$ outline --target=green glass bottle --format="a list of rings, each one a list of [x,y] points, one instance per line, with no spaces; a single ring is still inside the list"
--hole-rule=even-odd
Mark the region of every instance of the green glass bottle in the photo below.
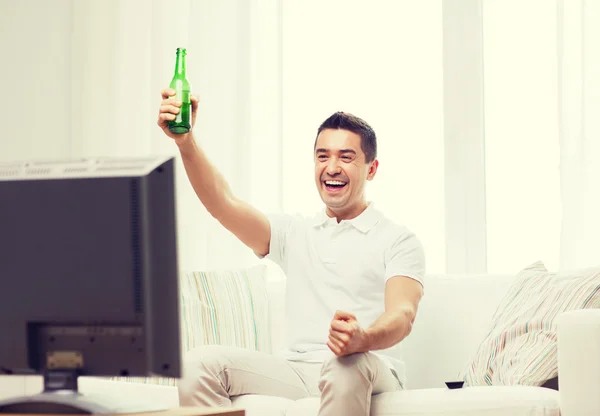
[[[175,134],[184,134],[189,132],[191,128],[191,115],[190,84],[186,77],[186,48],[177,48],[175,69],[173,78],[169,86],[176,91],[176,95],[173,97],[182,102],[180,110],[175,119],[169,122],[168,127],[171,132]]]

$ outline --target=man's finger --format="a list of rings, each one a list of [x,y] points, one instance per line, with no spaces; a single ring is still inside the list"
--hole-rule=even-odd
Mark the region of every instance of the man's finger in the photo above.
[[[171,105],[175,106],[180,107],[182,106],[182,102],[175,97],[171,97],[162,101],[161,104],[162,106],[167,105]]]
[[[352,333],[352,328],[347,322],[338,320],[334,320],[331,324],[330,328],[336,331],[345,333],[350,334]]]
[[[159,116],[159,122],[162,121],[168,121],[175,120],[176,116],[175,114],[169,113],[160,113]]]
[[[348,334],[336,331],[332,329],[330,329],[330,338],[331,338],[335,339],[341,342],[345,345],[346,344],[350,341],[350,337]]]
[[[172,88],[168,88],[161,91],[161,95],[163,100],[168,98],[176,94],[175,90],[171,89]]]
[[[197,111],[199,104],[199,100],[197,97],[193,96],[191,96],[191,106],[193,114],[195,115]]]
[[[162,105],[160,108],[160,113],[168,113],[177,114],[180,112],[180,108],[174,105]]]
[[[341,350],[331,339],[329,340],[328,340],[327,344],[331,351],[337,356],[341,355]]]
[[[350,319],[356,320],[356,316],[351,313],[339,310],[337,310],[334,316],[334,319],[347,320],[352,320]]]
[[[339,348],[342,349],[346,347],[346,343],[332,336],[329,336],[329,340],[335,345]]]

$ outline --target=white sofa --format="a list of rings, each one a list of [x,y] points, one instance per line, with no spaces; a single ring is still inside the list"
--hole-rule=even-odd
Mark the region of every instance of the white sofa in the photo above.
[[[407,366],[407,389],[401,392],[385,393],[373,398],[372,415],[451,416],[538,416],[600,416],[600,311],[578,311],[562,315],[559,327],[559,372],[560,392],[544,388],[521,386],[468,387],[450,391],[443,382],[456,380],[459,372],[475,351],[483,337],[496,306],[515,277],[506,275],[437,276],[431,275],[426,277],[426,289],[412,334],[404,342],[404,356]],[[155,403],[170,406],[178,406],[176,387],[88,378],[79,380],[82,392],[121,395],[147,403]],[[247,416],[317,416],[318,398],[308,398],[295,401],[267,396],[248,395],[235,398],[234,406],[246,409]],[[273,346],[281,346],[283,331],[282,312],[285,281],[281,280],[269,283],[269,297]],[[41,377],[5,377],[0,377],[0,398],[17,395],[38,393],[41,388]]]

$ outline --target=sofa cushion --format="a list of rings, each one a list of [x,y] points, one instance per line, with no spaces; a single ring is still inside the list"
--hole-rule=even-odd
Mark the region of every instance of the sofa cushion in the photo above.
[[[542,262],[537,262],[521,271],[514,283],[499,304],[493,317],[487,333],[472,360],[462,371],[461,376],[468,385],[523,385],[540,386],[558,375],[557,352],[557,335],[556,318],[560,313],[572,310],[591,308],[600,308],[600,267],[567,272],[549,273]]]
[[[371,409],[372,416],[508,416],[560,416],[559,395],[556,391],[539,387],[523,386],[486,386],[484,387],[470,387],[454,390],[442,388],[438,389],[429,389],[409,390],[387,393],[383,393],[373,397]],[[317,416],[320,398],[312,397],[295,401],[289,408],[286,416]]]
[[[265,264],[261,264],[244,269],[216,271],[194,271],[181,274],[180,279],[181,346],[183,355],[188,351],[200,346],[211,345],[233,346],[265,352],[271,352],[269,305]],[[176,379],[157,377],[115,377],[114,380],[169,385],[176,385]]]
[[[280,397],[260,395],[240,395],[232,398],[232,407],[246,410],[245,411],[245,416],[286,416],[288,409],[294,402],[293,400]]]

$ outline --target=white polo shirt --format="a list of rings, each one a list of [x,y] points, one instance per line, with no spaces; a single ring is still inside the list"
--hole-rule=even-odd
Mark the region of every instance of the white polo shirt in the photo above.
[[[271,227],[270,253],[265,257],[281,266],[287,278],[286,289],[286,307],[287,349],[281,352],[286,359],[301,361],[321,362],[334,355],[327,346],[330,323],[337,309],[353,313],[362,327],[367,329],[384,311],[384,292],[386,281],[393,276],[401,275],[417,280],[422,284],[425,273],[425,261],[423,247],[415,234],[405,227],[394,223],[387,218],[370,203],[358,217],[338,223],[336,219],[328,217],[325,210],[311,218],[281,214],[269,216]],[[374,351],[394,370],[401,382],[405,384],[405,372],[400,343],[391,349]]]

